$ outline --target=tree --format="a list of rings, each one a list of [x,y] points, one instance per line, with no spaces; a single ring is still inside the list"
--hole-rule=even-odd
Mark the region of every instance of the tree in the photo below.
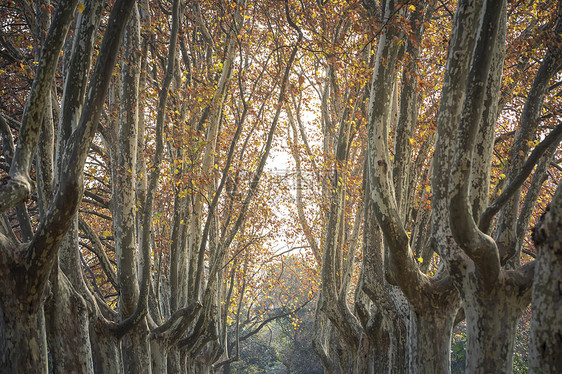
[[[37,1],[15,0],[2,5],[0,39],[0,134],[2,141],[0,200],[0,372],[209,372],[222,368],[226,371],[252,347],[248,342],[270,327],[296,346],[300,340],[293,327],[311,300],[318,300],[313,327],[314,345],[326,372],[449,372],[450,338],[453,324],[466,318],[468,372],[510,372],[516,320],[534,295],[536,301],[531,370],[556,370],[555,343],[540,327],[555,310],[547,288],[557,274],[553,240],[559,196],[551,198],[560,178],[561,1],[518,3],[465,0],[454,3],[423,1],[272,2],[207,0],[139,1]],[[271,152],[289,152],[294,173],[268,175]],[[536,255],[527,233],[552,198],[551,209],[536,232]],[[283,276],[296,268],[305,288],[298,289],[295,278]],[[291,369],[292,361],[278,351],[275,357]],[[279,252],[276,245],[286,239],[290,251]]]
[[[453,284],[461,296],[468,327],[467,372],[510,372],[515,326],[522,310],[529,302],[534,262],[513,270],[502,269],[505,262],[514,255],[514,241],[507,245],[502,238],[514,236],[512,228],[518,218],[504,219],[513,205],[503,206],[511,198],[516,207],[519,195],[512,196],[531,171],[522,166],[528,150],[526,141],[533,136],[548,83],[558,68],[551,55],[559,53],[557,47],[549,49],[536,76],[521,116],[521,126],[517,132],[525,141],[516,141],[512,150],[514,168],[508,185],[494,202],[488,204],[488,178],[492,159],[493,133],[498,117],[500,78],[503,68],[505,37],[505,4],[488,2],[484,4],[460,1],[455,14],[437,121],[437,139],[434,151],[431,206],[432,210],[432,244],[447,266],[449,284]],[[390,26],[379,43],[379,64],[373,75],[373,92],[369,126],[369,173],[372,197],[377,217],[389,249],[389,271],[410,302],[419,294],[427,294],[417,285],[424,284],[408,244],[409,239],[399,217],[396,195],[397,185],[392,186],[391,163],[386,153],[393,87],[394,65],[396,58],[397,44]],[[558,127],[554,127],[549,135],[536,147],[524,166],[535,165],[540,155],[549,145],[559,143]],[[489,237],[491,217],[503,207],[503,212],[495,228],[495,239]],[[442,313],[447,309],[443,301],[430,303]],[[447,313],[451,322],[454,311]],[[386,11],[388,16],[394,10],[390,7]]]
[[[230,264],[227,258],[232,242],[246,246],[239,234],[257,190],[273,140],[280,109],[270,118],[254,111],[256,85],[250,86],[250,95],[241,77],[250,64],[242,65],[238,77],[240,99],[227,108],[224,100],[231,86],[236,53],[241,50],[245,3],[227,5],[235,12],[226,11],[222,2],[204,9],[222,14],[222,24],[213,23],[219,33],[202,43],[208,51],[224,47],[225,54],[210,59],[199,47],[202,38],[195,37],[190,54],[178,33],[184,21],[184,4],[176,0],[169,12],[171,27],[161,30],[169,55],[159,61],[154,18],[150,18],[150,3],[116,2],[107,24],[101,1],[78,4],[61,0],[50,26],[22,118],[14,154],[9,148],[13,136],[2,116],[3,141],[10,172],[2,191],[2,213],[23,205],[32,195],[39,205],[39,216],[18,215],[20,239],[11,231],[15,220],[4,217],[4,263],[6,290],[22,290],[15,293],[9,292],[2,298],[3,324],[3,368],[7,371],[46,371],[48,348],[55,372],[110,372],[177,371],[200,366],[206,370],[225,350],[221,324],[224,268]],[[174,222],[176,233],[191,224],[191,233],[183,232],[183,242],[172,242],[173,263],[171,281],[171,306],[160,286],[169,278],[162,264],[163,249],[156,250],[155,232],[164,213],[155,206],[165,193],[159,181],[176,181],[173,189],[177,197]],[[187,93],[192,95],[197,77],[184,80],[178,72],[180,48],[184,71],[205,69],[208,98],[199,94],[191,98],[201,104],[188,120],[199,123],[187,145],[178,143],[185,132],[188,99],[170,92],[187,82]],[[239,138],[245,128],[246,144],[239,154],[238,164],[256,162],[257,167],[250,180],[240,184],[245,189],[243,203],[221,193],[228,178]],[[174,177],[182,167],[186,146],[195,152],[196,143],[204,149],[202,173],[193,169],[187,180],[198,189],[187,195],[184,180],[162,174],[163,165],[169,165]],[[287,55],[280,54],[272,76],[289,76],[291,57],[283,70]],[[147,97],[147,82],[158,82],[160,71],[164,71],[157,101]],[[77,220],[75,215],[82,200],[84,178],[87,189],[85,202],[88,218]],[[217,142],[221,133],[228,134],[229,156],[213,161],[225,144]],[[198,31],[206,28],[198,3],[189,9],[200,16],[190,27]],[[248,129],[248,111],[253,120],[272,123],[269,127]],[[268,137],[266,149],[249,142],[265,132]],[[81,261],[90,275],[98,298],[84,281]],[[8,12],[10,21],[29,9],[22,4]],[[99,23],[104,24],[106,36],[100,46],[96,41]],[[190,215],[180,215],[188,195],[193,205]],[[274,103],[272,90],[262,98],[262,109]],[[79,226],[84,247],[95,253],[95,257],[79,251]],[[58,91],[55,71],[64,77],[65,89]],[[230,112],[237,116],[235,132],[226,118]],[[78,16],[75,33],[66,35],[74,16]],[[51,111],[60,117],[56,135]],[[38,194],[34,196],[31,169],[38,184]],[[274,86],[283,100],[285,83]],[[36,20],[28,17],[24,21],[32,30]],[[56,64],[64,47],[65,64]],[[230,201],[231,212],[218,211]],[[173,131],[167,131],[168,119],[174,120]],[[264,63],[258,83],[270,66]],[[170,149],[169,160],[164,159],[165,145]],[[160,261],[153,261],[152,254],[160,252]],[[9,62],[24,58],[17,52]],[[50,4],[37,4],[48,13]],[[210,198],[207,211],[202,208],[206,198]],[[159,22],[166,18],[158,9]],[[97,284],[104,277],[110,284]],[[96,66],[89,75],[93,58]],[[57,99],[63,100],[59,113]],[[118,60],[120,69],[112,70]],[[46,292],[50,281],[51,296]],[[40,128],[43,142],[38,142]],[[145,161],[150,153],[154,160]],[[123,52],[118,51],[123,39]]]
[[[400,324],[391,327],[400,310],[409,315],[408,352],[402,359],[410,360],[410,371],[449,371],[450,334],[454,321],[466,317],[469,328],[468,371],[510,371],[516,321],[529,301],[533,264],[520,265],[521,246],[552,156],[559,145],[559,127],[548,121],[556,112],[551,110],[552,93],[545,93],[556,71],[558,44],[549,36],[530,38],[530,30],[554,30],[558,19],[545,17],[546,4],[534,8],[529,23],[522,26],[524,8],[509,7],[510,22],[508,30],[503,10],[488,3],[459,2],[456,12],[443,5],[421,2],[412,5],[392,2],[365,2],[369,16],[381,16],[376,59],[371,87],[368,126],[368,178],[363,249],[362,287],[374,304],[358,302],[354,313],[331,312],[330,320],[347,340],[339,343],[355,361],[359,344],[371,335],[375,344],[366,356],[378,355],[385,368],[390,366],[389,352],[400,352],[389,345],[400,341]],[[338,253],[336,222],[340,223],[342,189],[340,179],[348,165],[336,169],[331,204],[324,219],[323,294],[342,273],[334,264],[333,255]],[[482,249],[485,242],[468,241],[462,235],[473,232],[470,215],[484,232],[493,233],[496,249]],[[519,48],[522,41],[546,51],[540,70],[533,66]],[[346,139],[345,122],[340,123],[341,142],[325,143],[342,163],[352,142]],[[491,266],[492,260],[474,259],[484,253],[502,253],[491,276],[495,280],[485,286],[483,267]],[[447,38],[447,20],[454,17],[448,51],[440,56],[433,41]],[[429,50],[432,55],[430,61],[448,63],[442,70],[430,71],[432,65],[419,64]],[[493,332],[492,326],[500,326],[498,319],[490,314],[494,309],[497,316],[503,314],[510,333]],[[520,211],[521,185],[536,164],[533,176]],[[517,102],[516,111],[521,119],[520,125],[504,113],[508,102]],[[350,372],[347,357],[339,368],[325,359],[325,370]],[[483,32],[477,20],[491,18],[489,35]],[[310,242],[311,225],[300,218],[304,237]],[[506,136],[514,139],[507,156],[500,140]],[[506,37],[517,42],[508,49],[509,63],[504,63]],[[526,105],[511,95],[528,89]],[[541,117],[544,127],[537,127],[543,100],[549,114]],[[342,304],[333,295],[328,304],[337,309]],[[430,324],[442,327],[437,335],[425,328]],[[339,102],[322,100],[323,111]],[[462,187],[464,196],[452,198],[454,189]],[[502,342],[495,353],[491,348],[492,340]],[[451,168],[462,164],[461,173],[450,174]],[[384,248],[380,242],[377,223],[385,238]],[[417,81],[424,73],[436,80]],[[501,210],[500,218],[491,225],[489,220]],[[339,118],[345,118],[345,107],[339,107]],[[334,92],[343,87],[332,83],[329,88]],[[302,158],[295,158],[297,175]],[[441,101],[434,91],[442,86]],[[301,138],[307,153],[307,140],[304,134]],[[457,316],[462,297],[464,307]],[[431,34],[423,39],[425,28]],[[479,47],[488,50],[478,55]],[[356,292],[356,300],[361,301],[361,294]],[[324,339],[324,348],[332,340]]]
[[[2,367],[9,372],[25,371],[30,372],[42,372],[46,370],[46,341],[43,308],[43,301],[50,274],[56,262],[58,249],[77,209],[82,195],[82,170],[90,143],[94,135],[103,102],[116,58],[125,23],[120,21],[128,19],[134,5],[133,1],[117,2],[113,8],[93,74],[93,79],[80,117],[73,118],[75,130],[65,146],[64,158],[58,173],[54,178],[44,169],[40,174],[48,185],[52,183],[49,176],[56,181],[57,186],[53,191],[53,197],[44,194],[43,207],[47,208],[36,231],[30,241],[22,245],[14,235],[9,224],[3,225],[2,242],[2,258],[4,291],[1,298],[3,321],[1,340],[4,347],[2,355]],[[9,176],[4,178],[6,183],[2,186],[2,212],[25,202],[32,195],[33,187],[29,172],[42,125],[46,132],[52,129],[53,124],[42,120],[60,52],[77,5],[77,1],[61,1],[58,6],[43,46],[33,84],[22,118],[19,137],[10,166]],[[52,170],[54,165],[47,159],[41,159]],[[70,124],[71,119],[64,118]],[[75,54],[75,58],[83,57]],[[14,294],[13,290],[21,290]]]

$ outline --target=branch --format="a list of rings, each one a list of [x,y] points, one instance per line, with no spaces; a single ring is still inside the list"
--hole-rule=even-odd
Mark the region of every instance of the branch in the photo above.
[[[0,185],[0,213],[12,207],[23,203],[29,199],[34,189],[33,183],[29,176],[29,172],[37,143],[46,105],[46,101],[50,96],[51,87],[60,53],[62,47],[76,8],[77,0],[61,0],[59,3],[41,52],[41,56],[39,60],[30,95],[23,113],[22,123],[12,164],[10,170],[9,177],[3,179]]]
[[[104,0],[96,0],[94,1],[87,1],[79,19],[78,32],[74,34],[72,48],[72,57],[66,73],[63,94],[63,100],[61,104],[60,119],[58,129],[55,165],[60,174],[61,165],[66,144],[76,126],[82,110],[86,90],[92,61],[95,41],[98,34],[97,31],[102,18],[101,14],[104,7]],[[56,101],[56,95],[52,94],[53,101]],[[58,107],[58,103],[53,105],[53,107]]]
[[[98,212],[94,210],[80,209],[79,212],[82,213],[91,214],[106,220],[111,221],[112,221],[112,217],[109,216],[105,214]]]
[[[347,259],[344,269],[344,275],[343,275],[338,297],[341,303],[345,303],[351,282],[351,278],[353,274],[356,252],[358,247],[359,235],[364,215],[364,204],[362,199],[357,207],[352,231],[350,237],[349,236]]]
[[[187,307],[179,309],[173,313],[165,323],[152,330],[150,334],[152,339],[167,340],[169,344],[173,344],[179,340],[185,333],[189,324],[197,317],[203,305],[197,301],[194,301]]]
[[[559,143],[562,139],[562,124],[559,124],[536,146],[527,160],[519,170],[519,174],[515,177],[496,199],[487,207],[480,217],[479,228],[484,232],[489,232],[492,220],[495,215],[509,200],[516,193],[523,183],[532,172],[535,166],[539,161],[541,157],[551,145]]]
[[[83,218],[79,217],[79,227],[85,234],[93,245],[90,249],[97,257],[100,262],[102,269],[106,275],[108,279],[115,289],[115,290],[119,291],[119,286],[117,280],[117,276],[111,265],[110,261],[105,252],[102,244],[98,236],[90,226]]]
[[[7,115],[3,114],[0,115],[5,120],[11,129],[18,131],[21,129],[21,123],[18,121]]]
[[[194,327],[190,335],[184,338],[179,340],[177,343],[178,348],[190,347],[189,350],[192,350],[196,343],[198,343],[201,337],[204,333],[206,328],[207,328],[209,323],[207,314],[206,310],[200,314]]]
[[[536,134],[541,117],[540,116],[550,81],[560,69],[560,58],[562,58],[562,48],[559,42],[562,31],[562,19],[558,13],[557,23],[551,35],[558,35],[547,46],[547,51],[538,69],[526,98],[520,120],[520,125],[518,129],[509,154],[509,165],[506,182],[510,183],[518,176],[526,161],[530,148],[530,141]],[[517,220],[519,213],[519,206],[521,194],[521,188],[517,188],[513,196],[504,203],[501,214],[496,223],[495,236],[503,257],[507,258],[510,254],[503,249],[513,249],[516,245],[516,234],[513,223]]]
[[[368,133],[368,174],[370,189],[369,194],[379,226],[383,231],[385,242],[388,247],[388,263],[386,269],[388,279],[400,287],[407,297],[411,300],[419,299],[419,286],[426,277],[419,270],[409,246],[409,238],[400,219],[396,202],[392,177],[392,170],[388,154],[388,137],[391,107],[395,75],[394,71],[398,46],[392,41],[395,34],[387,25],[387,29],[381,37],[377,51],[377,59],[371,85],[371,94],[369,106],[369,115],[367,127]]]
[[[239,338],[241,342],[247,339],[256,334],[264,327],[269,323],[277,319],[286,317],[291,315],[292,314],[296,313],[302,309],[309,303],[313,300],[311,298],[297,308],[281,314],[279,315],[273,316],[266,319],[259,324],[257,328]]]
[[[498,249],[493,239],[481,232],[474,221],[469,193],[472,164],[476,136],[478,131],[483,131],[476,124],[481,123],[482,126],[490,125],[481,122],[490,66],[493,54],[490,50],[495,46],[504,2],[498,2],[486,2],[485,8],[472,60],[472,66],[469,75],[465,101],[457,135],[456,150],[450,175],[449,188],[449,222],[454,239],[464,251],[477,265],[480,269],[483,277],[488,281],[496,280],[500,273],[500,262]]]
[[[453,267],[458,268],[465,257],[462,251],[453,241],[449,221],[449,209],[448,190],[451,166],[454,153],[454,141],[461,113],[467,85],[467,79],[470,67],[470,58],[478,31],[478,22],[481,17],[483,0],[476,1],[462,1],[458,3],[453,22],[453,31],[451,36],[446,69],[441,93],[437,118],[437,134],[435,148],[433,155],[433,173],[431,183],[431,236],[436,241],[438,253]]]
[[[156,145],[154,158],[143,208],[142,231],[140,243],[141,259],[140,292],[135,284],[128,284],[122,290],[134,298],[138,295],[137,303],[133,312],[126,320],[122,321],[114,331],[120,337],[143,320],[148,312],[148,303],[150,291],[151,273],[150,247],[153,213],[153,206],[158,185],[163,154],[164,143],[163,137],[169,88],[173,77],[177,42],[179,30],[179,0],[174,0],[172,11],[172,24],[165,77],[160,90],[156,123],[155,141]],[[133,159],[136,152],[137,123],[136,119],[130,123],[124,123],[120,124],[119,140],[120,146],[128,147],[130,153],[129,158]],[[139,15],[136,8],[131,28],[130,45],[125,46],[133,56],[137,56],[140,40]],[[123,265],[123,271],[127,273],[119,276],[132,282],[136,282],[136,264],[134,264],[134,247],[127,244],[123,250],[128,250],[127,263]],[[130,218],[125,218],[131,226],[125,228],[129,235],[134,235],[134,211],[129,210]],[[134,196],[129,195],[130,191],[121,191],[119,197],[130,203],[135,204]],[[129,74],[136,77],[132,81],[133,93],[135,95],[134,89],[138,89],[138,71],[131,70]],[[126,133],[128,129],[136,139],[131,140]],[[129,313],[133,306],[124,304],[125,308]],[[129,112],[126,117],[133,117],[138,114]],[[128,179],[127,184],[134,184],[133,179]],[[131,169],[136,169],[136,165],[129,165]],[[134,242],[134,236],[128,242]],[[136,97],[133,103],[136,107]]]
[[[15,147],[14,144],[12,135],[11,130],[9,126],[7,121],[3,115],[0,115],[0,135],[2,136],[3,154],[9,167],[11,165]]]
[[[91,282],[96,293],[99,297],[103,297],[103,296],[102,292],[97,283],[95,274],[93,272],[90,267],[85,260],[81,252],[80,254],[80,259],[83,267],[84,267],[91,278]]]
[[[531,302],[534,277],[537,262],[538,261],[534,260],[527,263],[519,268],[515,270],[507,270],[503,272],[509,280],[515,284],[517,291],[518,296],[517,300],[520,305],[524,308]]]
[[[246,278],[244,278],[242,288],[239,293],[238,307],[236,312],[235,335],[236,355],[214,365],[215,370],[220,367],[229,364],[238,360],[240,356],[240,316],[241,310],[243,303],[243,299],[247,283],[246,282]],[[225,314],[229,313],[228,312],[230,300],[230,294],[232,290],[233,286],[234,276],[235,273],[233,269],[232,273],[229,294],[227,300],[227,304],[225,308]],[[244,264],[244,273],[246,273],[248,262],[248,257],[246,257]],[[227,343],[226,351],[227,349],[227,355],[230,355],[230,347]],[[226,324],[223,324],[224,328],[224,333],[226,337]]]
[[[109,202],[104,199],[100,196],[88,190],[84,190],[84,196],[88,197],[93,200],[88,202],[91,203],[95,202],[97,203],[99,207],[107,209],[111,208],[110,207]]]
[[[83,169],[90,145],[95,134],[101,111],[112,74],[125,25],[135,2],[134,0],[122,0],[116,2],[111,11],[94,71],[92,75],[90,86],[78,127],[74,132],[66,148],[66,156],[59,181],[59,186],[46,214],[29,246],[25,251],[24,258],[28,274],[33,274],[27,285],[29,292],[33,293],[33,299],[39,300],[46,285],[50,271],[57,257],[56,252],[67,231],[78,208],[83,192]],[[21,162],[14,162],[15,171],[21,172],[21,167],[26,165],[26,149],[22,148]],[[23,142],[32,140],[20,138],[18,146]],[[22,124],[22,130],[26,125],[25,120]],[[18,150],[16,150],[15,161],[18,156]]]
[[[244,108],[241,121],[238,125],[230,146],[225,166],[222,171],[222,177],[218,187],[213,196],[213,199],[209,206],[208,210],[207,219],[205,223],[198,254],[198,262],[197,271],[195,282],[195,288],[197,294],[200,288],[199,285],[201,281],[201,277],[203,272],[203,264],[206,245],[211,227],[212,219],[214,219],[214,212],[218,205],[219,198],[229,177],[229,173],[237,143],[241,134],[243,127],[243,123],[248,111],[248,105],[244,100],[243,104]]]
[[[3,151],[7,168],[11,166],[15,148],[14,145],[11,130],[6,117],[0,115],[0,133],[2,137]],[[27,209],[26,204],[23,203],[16,206],[16,211],[24,243],[25,242],[30,242],[33,236],[33,230]]]
[[[297,173],[296,178],[297,178],[296,195],[296,200],[298,217],[304,232],[306,238],[312,250],[314,256],[318,264],[322,264],[322,257],[321,252],[315,238],[313,237],[311,228],[309,225],[305,215],[302,194],[302,177],[301,164],[299,152],[296,148],[298,136],[294,118],[288,105],[285,111],[286,111],[294,136],[293,145],[291,148],[291,152],[295,161]]]

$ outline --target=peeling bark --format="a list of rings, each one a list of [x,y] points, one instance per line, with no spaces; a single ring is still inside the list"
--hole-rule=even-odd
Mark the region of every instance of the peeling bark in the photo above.
[[[43,310],[35,311],[30,311],[23,305],[2,302],[0,308],[0,372],[8,374],[15,373],[34,373],[41,374],[47,372],[47,348],[44,317]]]
[[[538,250],[533,289],[533,313],[531,321],[531,334],[529,360],[529,369],[531,373],[538,373],[553,374],[562,371],[562,356],[559,351],[562,344],[562,247],[560,235],[562,231],[562,184],[559,184],[557,190],[548,210],[543,216],[534,231],[534,240]]]
[[[75,291],[69,281],[59,270],[52,286],[52,293],[45,305],[47,333],[53,373],[94,373],[94,368],[92,358],[92,352],[90,344],[89,327],[89,315],[86,303],[82,297]]]

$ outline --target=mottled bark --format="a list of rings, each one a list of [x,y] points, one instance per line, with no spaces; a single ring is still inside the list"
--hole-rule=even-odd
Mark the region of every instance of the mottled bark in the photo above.
[[[489,187],[492,169],[489,160],[491,160],[494,146],[495,127],[499,114],[498,108],[500,97],[501,82],[504,63],[507,14],[504,12],[500,17],[500,22],[497,39],[492,49],[492,54],[483,103],[482,124],[476,136],[475,143],[475,149],[472,164],[473,164],[470,184],[470,197],[473,218],[477,223],[480,216],[488,205]]]
[[[521,192],[521,185],[527,177],[538,159],[531,164],[527,158],[538,127],[544,99],[548,91],[551,78],[560,70],[560,60],[562,56],[562,49],[559,36],[562,32],[562,5],[558,1],[556,23],[552,34],[558,35],[558,40],[553,42],[548,49],[535,76],[524,105],[520,120],[520,126],[517,130],[509,156],[509,165],[507,176],[509,185],[487,210],[482,229],[487,229],[487,224],[500,209],[502,209],[496,227],[496,239],[503,259],[512,258],[515,252],[517,228],[516,228]],[[522,171],[527,171],[526,176]],[[527,167],[530,163],[531,168]]]
[[[144,318],[142,320],[133,326],[123,338],[121,345],[122,349],[124,372],[126,374],[133,374],[141,372],[146,373],[151,373],[151,361],[150,344],[148,338],[148,327]]]
[[[508,373],[512,371],[513,340],[517,321],[530,296],[530,280],[534,268],[532,264],[513,272],[501,270],[500,255],[496,242],[478,227],[475,219],[478,215],[473,209],[469,194],[473,164],[480,165],[491,164],[491,158],[488,152],[480,153],[478,147],[487,147],[486,141],[477,142],[477,131],[490,131],[495,122],[483,118],[484,109],[491,113],[495,107],[494,103],[485,100],[487,90],[493,89],[494,82],[493,75],[489,73],[501,18],[505,12],[505,4],[501,2],[495,3],[487,2],[484,7],[477,41],[474,49],[460,124],[458,130],[455,153],[449,181],[450,215],[449,222],[455,241],[469,258],[459,256],[463,264],[459,267],[460,273],[455,278],[457,287],[462,296],[467,325],[468,340],[467,347],[467,371],[473,373],[501,372]],[[503,44],[501,32],[497,43]],[[480,123],[479,128],[474,123]]]
[[[479,127],[473,124],[481,122],[489,71],[501,17],[503,8],[503,2],[486,3],[483,12],[479,34],[475,47],[468,79],[466,95],[457,135],[456,146],[449,182],[449,197],[450,201],[449,222],[455,240],[463,250],[474,262],[487,282],[494,282],[500,271],[500,260],[497,247],[493,239],[480,231],[474,219],[469,195],[472,165],[476,136],[479,129],[484,131],[495,123],[482,123]],[[490,163],[491,159],[482,161]]]
[[[562,346],[562,293],[561,289],[562,283],[562,241],[560,237],[562,230],[562,183],[560,183],[549,208],[535,228],[534,239],[538,251],[533,289],[533,313],[531,321],[531,334],[529,358],[529,369],[531,373],[553,374],[562,371],[562,356],[560,350]]]
[[[321,360],[325,373],[332,374],[337,373],[337,364],[335,358],[331,356],[330,352],[331,346],[330,342],[331,330],[333,327],[329,322],[328,318],[320,311],[320,298],[316,309],[314,327],[314,332],[312,344],[314,350]]]
[[[431,222],[431,235],[436,244],[436,250],[455,271],[463,256],[458,246],[453,240],[449,223],[448,189],[449,181],[449,174],[454,152],[456,130],[460,117],[466,89],[471,54],[474,47],[483,0],[459,2],[456,10],[450,39],[448,56],[437,120],[437,135],[433,160],[433,172],[431,184],[431,205],[432,209]]]
[[[123,373],[123,364],[120,340],[115,335],[100,319],[94,319],[89,325],[90,338],[93,355],[94,373],[112,373],[119,374]]]
[[[127,62],[123,64],[121,106],[119,122],[118,142],[119,148],[115,173],[114,190],[115,203],[113,209],[116,252],[118,263],[118,279],[121,296],[119,305],[122,318],[125,324],[133,318],[134,322],[122,341],[124,372],[129,373],[150,372],[150,347],[148,339],[148,328],[146,320],[142,316],[147,312],[147,297],[142,298],[141,294],[147,295],[148,288],[143,284],[144,294],[140,289],[137,269],[139,261],[137,250],[136,215],[136,196],[135,192],[136,176],[138,100],[140,69],[140,19],[138,11],[135,7],[124,36],[124,58]],[[149,282],[144,273],[140,277],[141,282]],[[150,261],[148,257],[144,261]]]
[[[168,354],[168,350],[166,346],[163,346],[157,341],[151,338],[150,342],[151,364],[151,372],[154,374],[168,374],[168,363],[167,358]]]
[[[88,72],[91,65],[94,43],[96,36],[96,31],[100,23],[103,4],[101,0],[86,2],[83,12],[79,15],[77,20],[78,32],[74,34],[72,46],[70,63],[65,78],[61,108],[60,122],[58,126],[58,146],[56,150],[56,164],[55,168],[57,175],[60,171],[61,164],[64,153],[65,147],[72,133],[78,124],[84,103],[84,99],[87,85]]]
[[[51,93],[49,92],[47,95],[45,107],[45,113],[43,117],[43,123],[40,129],[40,136],[41,140],[38,144],[36,154],[36,173],[38,201],[40,216],[41,220],[44,218],[52,197],[53,186],[54,144],[54,125],[52,111]]]
[[[419,311],[413,310],[410,315],[410,321],[408,345],[409,355],[409,373],[445,373],[450,372],[451,368],[450,356],[451,352],[451,333],[456,312],[458,308],[458,303],[454,303],[438,309],[426,310]],[[453,310],[449,310],[452,306]]]
[[[415,175],[410,175],[412,159],[412,147],[411,140],[414,136],[414,132],[418,114],[418,76],[419,72],[417,60],[420,54],[420,45],[425,29],[426,22],[431,19],[435,5],[435,1],[424,1],[417,5],[415,10],[408,20],[413,29],[407,40],[406,54],[407,63],[403,69],[400,93],[398,123],[397,122],[394,150],[393,179],[396,195],[396,202],[401,218],[404,223],[409,221],[410,207],[408,198],[416,188]]]
[[[60,1],[42,49],[30,94],[24,112],[17,144],[11,166],[9,176],[0,188],[0,213],[27,200],[33,191],[33,187],[29,174],[31,164],[34,154],[48,101],[50,101],[51,86],[54,79],[55,71],[60,53],[77,4],[77,0]]]
[[[46,324],[49,349],[53,372],[62,374],[67,373],[93,373],[94,369],[89,332],[89,315],[86,303],[82,297],[76,292],[67,278],[62,272],[56,271],[55,281],[52,285],[52,292],[45,305]]]
[[[368,320],[363,321],[360,313],[359,316],[369,340],[370,348],[374,357],[375,373],[381,372],[406,373],[408,368],[406,332],[410,310],[410,306],[400,290],[387,283],[384,275],[383,258],[384,247],[382,233],[378,225],[372,202],[369,198],[370,194],[370,187],[367,176],[365,178],[365,220],[363,232],[363,259],[360,282],[361,288],[373,303],[371,314]]]
[[[388,154],[388,136],[392,119],[392,107],[393,83],[395,79],[395,67],[400,45],[395,41],[399,36],[398,31],[391,26],[387,26],[379,41],[377,56],[371,87],[368,123],[368,171],[371,199],[375,215],[384,236],[386,248],[384,265],[386,278],[403,292],[411,307],[410,325],[408,331],[410,371],[431,372],[450,372],[449,352],[450,338],[453,320],[459,305],[460,298],[453,286],[451,278],[443,273],[430,278],[421,272],[415,260],[409,244],[409,238],[402,221],[395,196],[392,173],[392,163]],[[388,17],[394,11],[387,6],[386,13]],[[435,329],[427,329],[430,323]]]
[[[4,314],[2,335],[7,344],[2,357],[3,367],[25,372],[43,371],[46,365],[43,302],[49,275],[57,257],[56,252],[72,221],[82,194],[82,171],[89,146],[93,137],[114,64],[124,25],[118,21],[126,20],[134,2],[121,1],[116,3],[109,18],[97,63],[92,76],[92,84],[79,125],[66,151],[74,163],[64,165],[55,195],[31,242],[23,248],[14,243],[4,240],[0,262],[5,270],[2,276],[3,290],[0,298]],[[32,152],[36,144],[46,92],[50,92],[50,85],[62,43],[77,3],[64,1],[60,4],[47,37],[31,94],[22,125],[13,165],[15,181],[26,180]],[[4,201],[8,201],[8,205],[20,203],[14,194],[3,194]],[[3,187],[11,188],[9,183]],[[12,349],[17,349],[16,355]]]
[[[0,372],[6,374],[19,373],[42,374],[47,372],[47,347],[44,316],[42,308],[38,311],[31,311],[24,305],[11,301],[7,302],[3,301],[0,305]],[[8,286],[3,283],[2,287]],[[14,299],[17,297],[12,295]]]
[[[531,298],[530,279],[532,279],[534,266],[530,264],[518,272],[503,272],[494,287],[484,286],[485,281],[473,276],[465,280],[463,300],[467,326],[467,352],[466,371],[472,373],[512,373],[514,338],[518,320]]]

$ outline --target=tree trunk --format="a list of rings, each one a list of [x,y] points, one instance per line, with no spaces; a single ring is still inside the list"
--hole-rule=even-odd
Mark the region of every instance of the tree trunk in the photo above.
[[[531,337],[529,361],[529,368],[531,373],[562,373],[562,356],[561,352],[562,342],[562,248],[560,234],[562,230],[562,184],[559,184],[556,194],[551,203],[549,210],[545,214],[535,230],[534,239],[538,252],[533,289],[533,314],[531,322]]]
[[[51,357],[53,373],[94,373],[92,353],[89,334],[89,319],[87,307],[83,298],[74,290],[66,277],[59,271],[53,286],[52,294],[45,304],[45,311],[48,330],[48,344]]]
[[[123,355],[124,371],[127,374],[134,374],[138,373],[151,374],[151,360],[150,347],[147,335],[148,330],[144,319],[128,333],[124,338],[122,342]]]
[[[168,352],[167,365],[167,369],[169,374],[178,374],[182,372],[181,357],[181,355],[179,349],[175,347],[171,347]]]
[[[42,308],[36,311],[31,311],[19,304],[13,305],[2,303],[0,306],[0,373],[12,374],[13,373],[27,373],[31,374],[35,373],[42,374],[47,372],[47,350],[44,313]]]
[[[358,374],[369,373],[382,373],[389,368],[389,343],[390,343],[388,334],[385,336],[380,336],[381,341],[373,340],[364,333],[361,338],[357,360],[354,373]]]
[[[513,353],[514,340],[517,324],[522,312],[522,307],[506,292],[511,287],[499,285],[492,290],[483,290],[467,293],[463,300],[467,326],[467,350],[466,373],[512,373]]]
[[[150,344],[151,362],[152,374],[168,374],[167,361],[167,350],[165,346],[161,344],[155,339],[151,339]]]
[[[407,344],[407,338],[408,334],[407,327],[402,321],[397,321],[393,327],[394,327],[391,334],[390,359],[390,373],[408,373]]]
[[[447,313],[450,309],[445,306],[438,310],[434,309],[426,311],[422,313],[412,310],[410,317],[410,325],[408,341],[409,357],[409,373],[449,373],[451,369],[450,357],[451,351],[450,338],[456,311]]]
[[[106,373],[123,374],[123,363],[119,340],[99,321],[98,321],[90,324],[90,337],[94,360],[93,359],[95,373]]]

